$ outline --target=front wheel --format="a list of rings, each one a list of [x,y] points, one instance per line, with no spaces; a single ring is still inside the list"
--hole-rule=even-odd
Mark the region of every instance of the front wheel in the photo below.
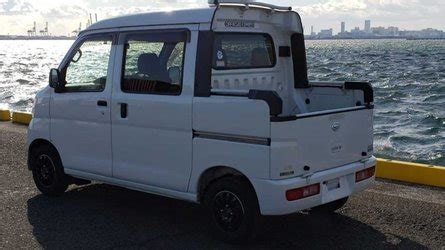
[[[254,238],[258,230],[260,222],[260,215],[258,202],[254,190],[246,180],[240,177],[223,177],[210,185],[205,194],[204,201],[206,208],[211,217],[211,223],[212,231],[217,238],[229,243],[241,243],[250,240]]]
[[[69,177],[64,173],[61,161],[57,151],[53,148],[47,145],[44,145],[32,150],[31,155],[30,161],[33,177],[35,183],[37,188],[45,195],[50,197],[59,196],[63,194],[67,188],[69,184]]]

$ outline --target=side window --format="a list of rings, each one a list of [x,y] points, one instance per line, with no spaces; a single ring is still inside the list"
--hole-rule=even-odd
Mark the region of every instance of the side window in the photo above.
[[[176,95],[181,93],[182,84],[183,64],[185,45],[185,36],[180,32],[174,32],[160,33],[158,32],[153,34],[142,34],[126,35],[125,43],[124,64],[121,86],[122,91],[131,93],[150,94],[165,94]]]
[[[68,63],[61,72],[64,77],[64,92],[98,92],[103,91],[105,87],[112,43],[112,39],[111,35],[106,37],[94,38],[86,40],[78,47]]]
[[[271,36],[267,34],[245,33],[216,33],[214,43],[213,68],[218,70],[231,69],[262,68],[273,67],[276,62],[275,48]]]

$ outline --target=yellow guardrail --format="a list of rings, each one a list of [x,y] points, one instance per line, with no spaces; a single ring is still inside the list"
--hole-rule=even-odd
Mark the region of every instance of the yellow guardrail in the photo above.
[[[0,121],[9,121],[10,119],[10,111],[8,110],[4,110],[0,109]]]
[[[441,187],[445,187],[445,166],[438,166],[423,164],[392,160],[378,158],[377,160],[376,177],[401,181],[420,184]]]
[[[412,183],[441,187],[445,187],[445,166],[438,166],[416,163],[377,158],[376,177]],[[31,121],[32,117],[32,113],[4,110],[0,110],[0,121],[7,121],[12,120],[12,122],[28,125]]]
[[[22,124],[29,125],[32,119],[32,115],[31,113],[23,112],[13,111],[12,114],[11,118],[12,122]]]

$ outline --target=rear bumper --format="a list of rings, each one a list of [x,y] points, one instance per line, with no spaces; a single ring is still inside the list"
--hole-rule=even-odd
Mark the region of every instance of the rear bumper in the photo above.
[[[279,215],[288,214],[320,205],[349,196],[363,190],[374,181],[375,177],[368,178],[359,182],[355,182],[355,174],[356,172],[376,165],[376,157],[371,157],[365,162],[356,162],[327,170],[318,172],[307,178],[299,177],[282,180],[276,180],[254,179],[251,180],[257,194],[262,215]],[[316,195],[298,200],[292,201],[288,201],[285,194],[287,190],[305,186],[316,183],[320,183],[320,193]],[[335,179],[339,178],[340,187],[332,190],[328,190],[327,186],[322,182]]]

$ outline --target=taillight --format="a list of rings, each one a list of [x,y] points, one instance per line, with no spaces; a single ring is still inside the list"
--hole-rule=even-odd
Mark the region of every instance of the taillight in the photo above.
[[[316,184],[314,184],[307,186],[299,188],[293,189],[286,191],[286,197],[288,201],[291,201],[304,198],[311,196],[316,195],[320,193],[320,184],[318,183]]]
[[[356,172],[355,177],[356,177],[355,180],[357,182],[367,179],[373,176],[375,172],[375,166],[368,168],[367,169]]]

